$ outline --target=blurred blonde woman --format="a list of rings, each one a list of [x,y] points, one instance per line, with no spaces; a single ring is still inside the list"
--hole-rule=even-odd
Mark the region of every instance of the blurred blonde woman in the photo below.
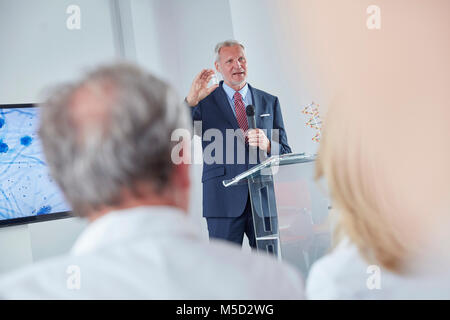
[[[335,44],[342,44],[334,57],[335,67],[329,71],[323,85],[334,89],[334,95],[325,118],[321,144],[319,149],[316,172],[317,178],[324,177],[328,184],[337,216],[336,242],[333,250],[313,266],[307,281],[307,296],[313,299],[361,299],[450,298],[450,283],[448,258],[450,203],[450,68],[450,39],[447,34],[449,29],[450,3],[446,1],[415,1],[379,1],[383,16],[383,26],[380,31],[373,32],[362,27],[357,14],[364,8],[349,2],[338,3],[341,8],[318,6],[319,10],[340,10],[340,19],[346,21],[345,27],[326,20],[316,35],[324,41],[333,36]]]
[[[420,129],[421,118],[420,113],[414,111],[414,104],[410,109],[415,115],[404,116],[405,109],[388,103],[387,99],[383,103],[373,102],[359,102],[347,99],[332,106],[327,115],[316,167],[316,178],[325,178],[329,187],[337,220],[335,235],[335,247],[329,255],[321,259],[312,267],[307,284],[307,296],[313,299],[361,299],[370,298],[379,299],[402,298],[449,298],[449,291],[444,288],[448,283],[448,254],[444,252],[448,245],[450,178],[449,165],[449,108],[429,107],[437,112],[433,125],[427,123]],[[387,113],[391,119],[384,119]]]

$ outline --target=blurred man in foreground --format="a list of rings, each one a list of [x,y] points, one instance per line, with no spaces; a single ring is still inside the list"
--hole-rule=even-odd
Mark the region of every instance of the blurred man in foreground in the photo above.
[[[169,87],[163,82],[131,65],[113,65],[100,68],[89,74],[82,81],[58,87],[43,105],[40,133],[44,150],[51,172],[76,214],[89,220],[90,224],[76,242],[70,254],[35,265],[3,277],[0,281],[0,297],[18,299],[220,299],[298,299],[303,297],[302,281],[295,270],[278,262],[271,257],[243,253],[240,249],[221,241],[208,242],[202,239],[200,231],[190,224],[187,214],[190,185],[188,164],[173,165],[171,152],[175,142],[170,141],[171,133],[176,129],[189,127],[188,114]]]

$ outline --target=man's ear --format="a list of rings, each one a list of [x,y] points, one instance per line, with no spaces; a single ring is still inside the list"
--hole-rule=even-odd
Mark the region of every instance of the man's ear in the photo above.
[[[189,133],[181,135],[182,140],[177,145],[181,148],[176,150],[178,151],[176,162],[172,158],[172,163],[173,167],[172,172],[170,179],[171,185],[183,189],[190,187],[190,174],[191,152],[191,137]]]
[[[177,186],[177,187],[182,189],[186,189],[190,188],[190,165],[185,163],[181,163],[179,164],[174,164],[174,167],[171,179],[172,179],[172,185]]]
[[[217,61],[213,64],[215,64],[216,71],[220,73],[221,73],[220,67]]]

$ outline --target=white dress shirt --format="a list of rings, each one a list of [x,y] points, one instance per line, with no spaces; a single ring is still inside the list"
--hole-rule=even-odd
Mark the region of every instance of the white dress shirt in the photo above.
[[[7,274],[0,278],[0,298],[7,299],[302,299],[304,290],[301,278],[297,270],[265,254],[245,253],[236,245],[214,240],[209,243],[201,236],[201,232],[183,212],[171,207],[138,207],[130,209],[111,212],[92,222],[80,236],[69,254],[32,265],[16,272]]]
[[[440,274],[428,271],[402,274],[389,271],[378,265],[367,263],[360,254],[356,246],[346,238],[329,254],[318,260],[312,267],[307,280],[306,295],[308,299],[450,299],[450,278],[448,273]]]
[[[253,105],[253,102],[251,92],[250,92],[248,84],[244,84],[246,85],[241,89],[242,90],[236,91],[230,87],[224,82],[223,81],[223,86],[222,86],[225,92],[231,109],[235,117],[236,115],[235,105],[234,98],[234,94],[238,91],[241,95],[245,106],[252,105]]]

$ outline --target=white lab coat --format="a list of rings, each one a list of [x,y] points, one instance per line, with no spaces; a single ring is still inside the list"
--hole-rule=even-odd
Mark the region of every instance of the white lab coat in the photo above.
[[[32,265],[16,272],[4,275],[0,279],[0,298],[13,299],[303,299],[304,289],[300,275],[293,267],[279,262],[274,258],[265,254],[245,253],[238,246],[221,241],[209,241],[201,237],[200,231],[185,214],[175,208],[167,207],[140,207],[108,213],[90,224],[77,240],[70,254]]]
[[[346,238],[329,254],[321,258],[312,266],[307,280],[306,295],[308,299],[450,299],[450,278],[448,274],[438,274],[428,271],[404,275],[391,272],[378,265],[367,263],[359,253],[357,247]]]

